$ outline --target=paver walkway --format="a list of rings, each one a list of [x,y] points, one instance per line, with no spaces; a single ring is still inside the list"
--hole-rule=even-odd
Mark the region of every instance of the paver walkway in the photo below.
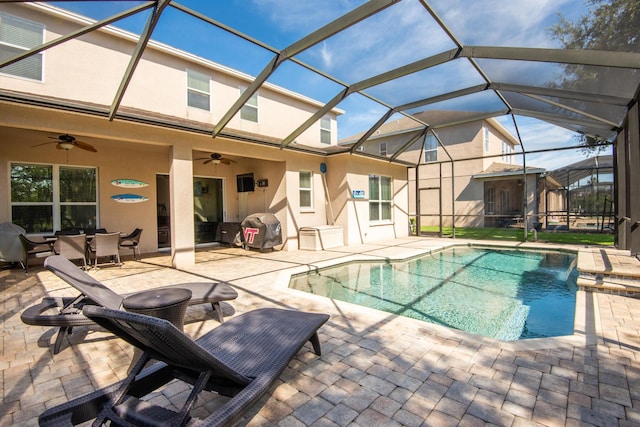
[[[222,306],[229,316],[259,307],[274,306],[330,313],[332,318],[319,330],[323,353],[319,358],[306,348],[301,350],[269,393],[247,413],[242,425],[257,426],[482,426],[487,425],[510,426],[635,426],[640,425],[640,299],[587,292],[579,292],[577,333],[571,337],[505,343],[286,289],[289,274],[352,258],[403,258],[453,243],[449,240],[409,238],[327,251],[261,252],[230,248],[198,251],[196,265],[188,271],[170,270],[168,255],[144,256],[140,263],[127,258],[123,268],[105,267],[90,273],[120,293],[179,282],[208,280],[227,281],[240,293],[238,299]],[[44,409],[124,378],[133,350],[124,342],[94,328],[78,328],[59,354],[52,356],[50,348],[55,329],[22,325],[20,312],[46,295],[74,295],[75,291],[43,269],[35,266],[27,277],[18,269],[0,271],[2,314],[2,334],[0,426],[37,425],[37,417]],[[184,331],[195,337],[220,324],[211,310],[203,305],[189,307]],[[168,405],[179,403],[189,390],[176,383],[152,397]],[[200,399],[192,415],[202,418],[225,399],[208,393]]]

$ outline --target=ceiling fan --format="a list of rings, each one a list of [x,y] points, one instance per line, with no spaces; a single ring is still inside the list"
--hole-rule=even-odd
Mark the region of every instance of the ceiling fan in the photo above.
[[[49,137],[50,139],[54,139],[54,142],[47,142],[35,145],[33,147],[54,143],[56,143],[56,148],[62,150],[69,150],[75,147],[88,151],[93,152],[98,152],[92,145],[78,140],[73,136],[68,134],[63,134],[56,137]]]
[[[218,164],[223,163],[221,164],[229,165],[232,163],[237,163],[237,162],[231,159],[223,157],[218,153],[212,153],[209,157],[199,158],[194,160],[206,160],[202,163],[205,164],[211,163],[215,164]]]

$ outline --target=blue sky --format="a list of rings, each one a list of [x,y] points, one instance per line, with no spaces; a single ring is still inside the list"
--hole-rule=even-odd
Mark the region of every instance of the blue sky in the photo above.
[[[434,22],[417,0],[405,0],[301,53],[298,58],[308,64],[350,84],[456,46]],[[575,19],[586,12],[584,0],[432,0],[428,2],[463,45],[477,45],[558,47],[557,42],[550,37],[548,29],[559,20],[559,13],[569,19]],[[335,0],[323,2],[296,0],[247,0],[213,1],[184,0],[180,3],[280,50],[363,3],[351,0]],[[169,7],[164,13],[153,35],[154,39],[254,76],[258,74],[273,56],[271,52],[193,19]],[[420,98],[470,86],[484,81],[476,74],[471,72],[467,60],[457,61],[412,75],[399,82],[394,82],[369,89],[368,93],[393,105],[415,100],[415,94],[420,93]],[[295,64],[286,61],[268,80],[273,83],[323,102],[330,100],[341,90],[341,86]],[[339,119],[339,138],[345,137],[368,129],[386,110],[383,106],[362,96],[353,95],[337,106],[346,112]],[[574,133],[533,119],[517,117],[518,125],[525,147],[529,150],[574,145]],[[517,78],[522,84],[535,83],[540,76],[554,74],[547,64],[521,64],[520,68],[496,63],[487,65],[492,79],[505,80]],[[105,17],[132,6],[136,2],[64,2],[56,5],[98,19]],[[585,158],[581,153],[552,152],[548,154],[531,156],[527,163],[552,169]],[[466,99],[468,108],[493,112],[495,100],[487,96]],[[118,25],[133,32],[140,32],[147,15],[130,18]],[[513,133],[511,117],[498,118]]]

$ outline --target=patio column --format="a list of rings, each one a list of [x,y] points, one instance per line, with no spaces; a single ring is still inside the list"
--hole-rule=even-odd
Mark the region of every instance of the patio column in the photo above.
[[[615,186],[614,199],[616,214],[616,224],[615,228],[616,236],[616,245],[619,250],[629,250],[630,215],[628,211],[629,190],[628,171],[628,149],[626,136],[626,132],[620,132],[616,140],[614,147],[615,174],[614,179]]]
[[[193,174],[192,151],[190,146],[182,145],[173,145],[171,150],[170,181],[170,213],[171,235],[171,251],[172,267],[177,268],[189,267],[195,264],[193,186]]]
[[[629,198],[628,209],[631,219],[629,241],[630,253],[634,256],[640,253],[640,111],[637,102],[630,110],[628,114],[627,129],[627,145],[629,148],[629,168],[628,172]]]

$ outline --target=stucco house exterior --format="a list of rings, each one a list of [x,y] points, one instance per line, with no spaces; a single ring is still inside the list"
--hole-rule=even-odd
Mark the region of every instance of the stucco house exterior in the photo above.
[[[402,117],[385,123],[361,147],[362,151],[381,154],[394,152],[408,140],[415,142],[405,150],[405,156],[417,165],[409,171],[410,214],[415,215],[420,226],[451,226],[470,227],[500,227],[521,224],[526,213],[528,229],[539,226],[539,215],[546,210],[546,204],[553,203],[556,209],[563,199],[551,191],[561,186],[549,176],[545,169],[529,165],[525,168],[516,162],[518,140],[494,118],[483,118],[473,119],[474,112],[463,113],[451,111],[432,110],[413,115],[423,123],[407,117]],[[355,135],[341,141],[342,144],[354,144],[362,135]],[[424,124],[428,124],[432,130],[424,134]]]
[[[103,229],[125,232],[142,227],[141,252],[153,252],[165,246],[170,247],[174,266],[193,264],[195,244],[219,241],[219,224],[237,224],[250,214],[264,212],[274,214],[282,224],[283,243],[277,249],[298,250],[300,228],[327,225],[342,227],[343,242],[348,245],[408,235],[408,204],[407,167],[345,152],[331,153],[331,147],[337,147],[337,117],[343,112],[335,107],[297,138],[295,146],[283,149],[279,142],[321,107],[321,103],[272,84],[264,84],[213,139],[211,131],[251,82],[253,77],[163,44],[150,41],[124,93],[119,88],[136,44],[136,37],[120,29],[105,27],[70,40],[0,70],[0,173],[6,184],[0,192],[0,222],[11,221],[26,227],[28,235],[47,235],[64,228]],[[92,21],[49,5],[5,3],[0,6],[0,60],[79,30]],[[116,113],[112,114],[115,94],[122,93]],[[63,144],[68,134],[83,145]],[[370,188],[381,190],[371,195]]]

